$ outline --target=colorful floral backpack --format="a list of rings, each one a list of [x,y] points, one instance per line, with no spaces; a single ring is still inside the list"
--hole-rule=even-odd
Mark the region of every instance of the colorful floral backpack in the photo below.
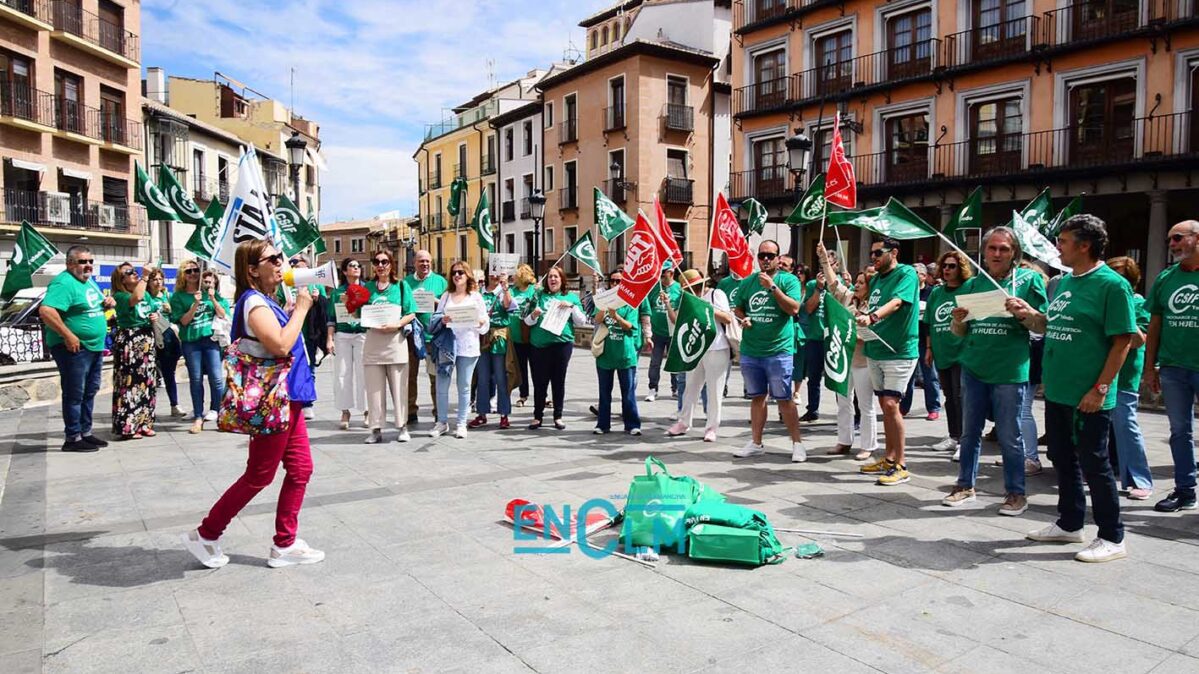
[[[256,436],[286,433],[289,427],[290,398],[287,383],[287,377],[292,365],[293,357],[289,355],[281,358],[261,358],[244,353],[239,348],[241,339],[231,345],[225,358],[226,389],[218,418],[218,428],[222,431]]]

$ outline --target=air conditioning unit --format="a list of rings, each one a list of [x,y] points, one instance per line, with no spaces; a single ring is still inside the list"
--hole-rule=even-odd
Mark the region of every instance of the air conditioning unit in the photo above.
[[[70,222],[70,195],[66,193],[44,191],[39,193],[41,202],[41,208],[46,218],[49,223],[65,224]]]
[[[99,227],[112,229],[116,224],[116,210],[113,205],[105,204],[96,204],[94,207],[95,219]]]

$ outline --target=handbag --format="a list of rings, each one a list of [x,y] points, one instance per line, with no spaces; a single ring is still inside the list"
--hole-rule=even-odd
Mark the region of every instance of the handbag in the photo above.
[[[601,322],[594,330],[591,342],[591,352],[593,356],[597,358],[601,357],[604,351],[604,347],[609,333],[607,325]]]
[[[286,433],[289,429],[290,397],[288,390],[287,379],[294,358],[290,355],[278,358],[262,358],[245,353],[240,348],[243,337],[232,344],[225,358],[226,390],[222,400],[218,417],[218,430],[254,436]]]
[[[782,563],[790,549],[782,546],[766,516],[761,512],[741,505],[712,501],[704,501],[692,505],[685,514],[684,523],[688,531],[688,556],[693,559],[737,563],[755,566]]]
[[[213,330],[212,337],[217,344],[222,347],[230,346],[231,338],[232,321],[229,317],[212,316],[211,325]]]
[[[635,477],[629,487],[624,514],[624,527],[621,535],[626,545],[660,547],[676,546],[679,552],[683,552],[686,545],[686,535],[684,529],[684,517],[690,507],[700,501],[724,501],[724,496],[690,477],[672,476],[662,462],[652,456],[645,458],[646,473]]]

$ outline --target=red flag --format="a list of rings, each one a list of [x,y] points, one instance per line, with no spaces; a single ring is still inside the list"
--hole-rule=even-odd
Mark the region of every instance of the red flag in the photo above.
[[[718,193],[710,241],[710,248],[725,251],[729,259],[729,269],[736,276],[743,279],[752,274],[754,261],[745,236],[735,215],[722,193]]]
[[[625,303],[632,307],[639,307],[659,281],[666,253],[655,230],[650,224],[644,213],[640,212],[630,235],[626,236],[627,247],[622,272],[622,281],[619,286],[618,295]]]
[[[825,201],[850,209],[856,208],[856,180],[852,163],[846,157],[839,126],[839,112],[835,117],[834,130],[828,167],[826,172],[824,194]]]
[[[656,195],[655,194],[654,200],[657,222],[657,230],[658,236],[663,247],[666,252],[664,259],[670,259],[678,271],[683,260],[683,256],[673,232],[665,217],[664,212]]]

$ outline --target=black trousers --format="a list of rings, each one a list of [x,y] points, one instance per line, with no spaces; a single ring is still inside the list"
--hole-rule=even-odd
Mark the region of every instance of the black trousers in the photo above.
[[[946,369],[938,369],[938,375],[944,400],[944,406],[948,427],[949,437],[959,441],[962,431],[963,408],[962,403],[961,368],[959,364]]]
[[[519,386],[519,397],[526,400],[529,396],[530,376],[530,360],[533,347],[527,343],[514,343],[516,353],[517,365],[521,374],[521,382]]]
[[[1086,513],[1086,496],[1082,480],[1090,488],[1093,515],[1101,539],[1116,543],[1123,542],[1124,530],[1120,514],[1117,484],[1108,456],[1110,410],[1085,414],[1070,406],[1046,401],[1045,408],[1048,455],[1054,466],[1058,479],[1058,526],[1067,531],[1078,531],[1084,526]]]
[[[553,420],[561,419],[564,402],[564,394],[566,373],[574,347],[574,343],[556,343],[542,347],[533,347],[530,362],[532,370],[534,405],[534,419],[538,421],[543,419],[547,386],[552,391]]]

